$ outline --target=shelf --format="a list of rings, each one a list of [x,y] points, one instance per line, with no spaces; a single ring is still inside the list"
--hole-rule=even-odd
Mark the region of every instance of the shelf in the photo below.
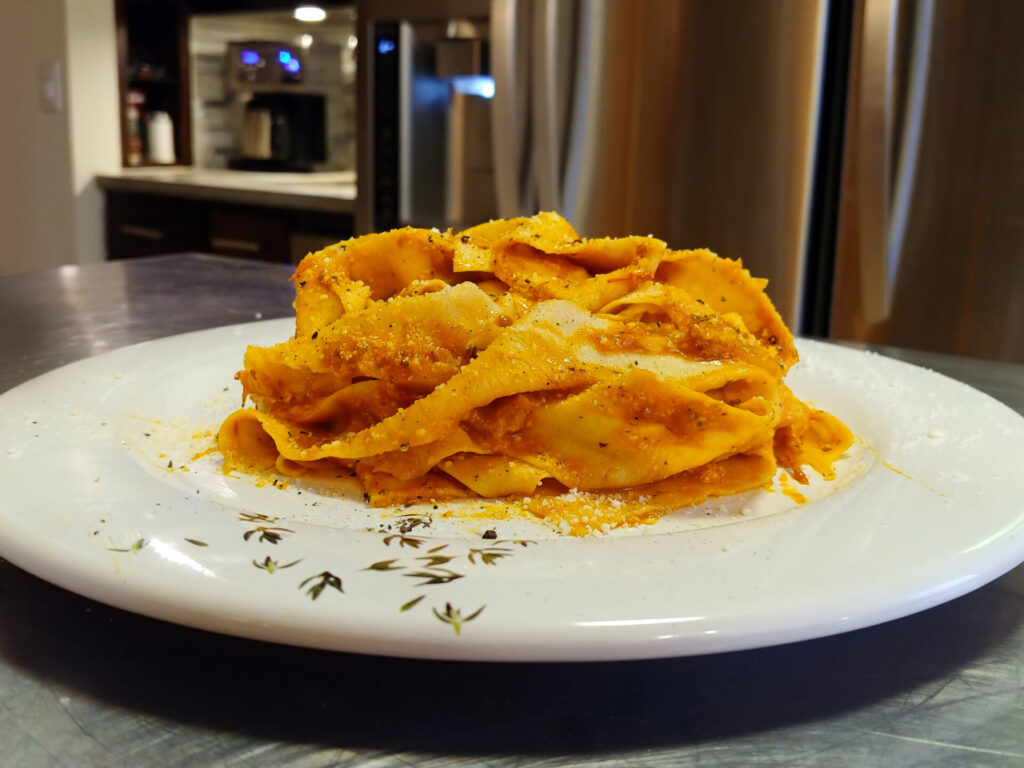
[[[162,78],[128,78],[127,83],[132,87],[141,87],[149,85],[174,86],[178,84],[177,78],[167,77]]]
[[[189,166],[192,160],[190,83],[187,35],[187,16],[189,4],[183,0],[114,0],[118,47],[118,63],[122,157],[122,168],[158,167],[147,163],[132,166],[128,161],[146,150],[138,147],[139,134],[144,135],[135,124],[136,113],[166,112],[172,121],[174,146],[178,159],[176,165]],[[145,103],[134,110],[129,102],[130,91],[143,94]]]

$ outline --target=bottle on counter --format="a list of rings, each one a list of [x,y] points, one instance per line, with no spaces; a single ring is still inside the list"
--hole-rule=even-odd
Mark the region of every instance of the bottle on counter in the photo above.
[[[173,133],[173,123],[168,113],[160,110],[149,113],[147,120],[147,158],[149,162],[160,164],[172,164],[176,162]]]
[[[142,114],[145,102],[145,94],[141,90],[132,89],[127,92],[126,98],[127,146],[127,165],[132,166],[137,166],[141,164],[143,159],[143,135]]]

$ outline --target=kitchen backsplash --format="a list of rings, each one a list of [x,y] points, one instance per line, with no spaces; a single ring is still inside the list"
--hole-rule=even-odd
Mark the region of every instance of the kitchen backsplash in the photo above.
[[[353,8],[331,8],[325,21],[313,24],[296,21],[290,11],[278,11],[199,15],[190,19],[189,44],[191,72],[193,154],[195,167],[225,168],[236,150],[245,103],[239,96],[230,94],[226,88],[227,48],[229,42],[254,41],[279,41],[303,49],[306,62],[305,87],[325,94],[327,161],[316,166],[317,171],[354,170],[356,161],[355,138],[356,129],[355,102],[356,20]]]

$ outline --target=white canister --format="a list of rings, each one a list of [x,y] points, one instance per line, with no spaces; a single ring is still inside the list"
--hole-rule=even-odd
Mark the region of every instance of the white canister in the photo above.
[[[174,147],[173,126],[172,120],[167,112],[159,111],[150,112],[147,119],[147,158],[151,163],[172,164],[176,162]]]

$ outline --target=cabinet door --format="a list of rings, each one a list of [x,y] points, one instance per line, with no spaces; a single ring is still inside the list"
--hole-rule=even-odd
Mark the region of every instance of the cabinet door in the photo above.
[[[210,211],[210,253],[267,261],[286,262],[290,261],[290,224],[288,220],[270,211],[255,211],[218,207]]]
[[[162,196],[127,194],[108,192],[106,201],[107,211],[107,235],[109,258],[117,259],[206,250],[206,231],[205,216],[201,208],[190,202]]]

